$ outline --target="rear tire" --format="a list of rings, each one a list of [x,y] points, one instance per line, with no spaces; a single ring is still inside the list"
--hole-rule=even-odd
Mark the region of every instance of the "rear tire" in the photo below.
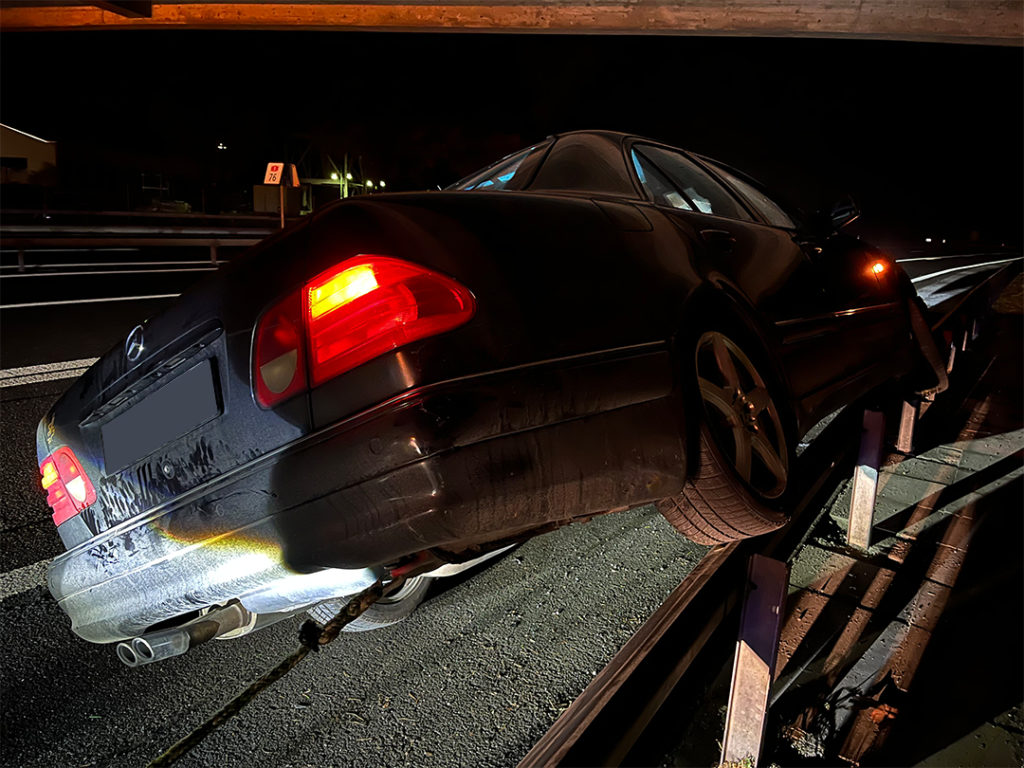
[[[409,578],[395,593],[382,598],[372,605],[363,613],[344,627],[342,631],[355,632],[375,630],[401,622],[414,612],[423,601],[430,587],[432,578],[426,575]]]
[[[713,546],[775,531],[789,520],[784,510],[792,487],[790,471],[794,461],[792,413],[779,407],[781,388],[775,383],[756,346],[745,340],[742,345],[735,340],[744,336],[736,332],[707,331],[696,340],[694,355],[694,401],[701,420],[697,437],[696,467],[680,494],[658,501],[658,509],[676,529],[696,543]]]
[[[409,578],[394,592],[373,603],[366,611],[343,627],[342,632],[360,632],[383,628],[400,622],[413,613],[426,596],[432,580],[430,576],[423,575]],[[315,606],[306,612],[322,628],[347,606],[345,601],[328,600]]]

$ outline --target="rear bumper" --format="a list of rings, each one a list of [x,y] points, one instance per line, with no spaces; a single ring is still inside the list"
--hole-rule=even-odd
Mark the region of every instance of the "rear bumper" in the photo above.
[[[665,347],[650,345],[621,352],[489,374],[413,391],[305,437],[219,477],[172,502],[111,529],[54,559],[48,572],[49,587],[81,637],[94,642],[111,642],[139,635],[154,624],[237,597],[251,612],[295,611],[330,597],[352,594],[372,584],[385,566],[408,554],[431,548],[459,551],[575,517],[637,504],[678,492],[685,477],[682,407],[674,390],[670,357]]]

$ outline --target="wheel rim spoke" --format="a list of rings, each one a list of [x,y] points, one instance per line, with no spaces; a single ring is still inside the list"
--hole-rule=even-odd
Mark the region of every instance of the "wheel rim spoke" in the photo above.
[[[734,465],[738,474],[746,482],[750,482],[752,458],[752,444],[751,435],[744,427],[738,427],[733,430],[733,434],[735,442],[735,460]]]
[[[731,420],[734,415],[734,411],[731,400],[731,391],[727,388],[721,387],[706,379],[698,377],[698,382],[702,400],[707,404],[711,406]]]
[[[712,347],[716,363],[728,386],[737,391],[740,391],[740,385],[739,376],[731,353],[727,346],[725,338],[720,334],[714,334],[712,340]]]
[[[755,452],[768,470],[776,480],[777,484],[786,482],[787,476],[787,468],[777,449],[771,445],[767,439],[762,435],[758,434],[753,436],[752,443],[753,452]]]

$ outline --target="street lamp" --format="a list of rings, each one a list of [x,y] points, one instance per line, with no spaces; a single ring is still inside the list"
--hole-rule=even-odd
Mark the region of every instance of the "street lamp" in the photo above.
[[[330,175],[330,179],[333,181],[338,181],[339,177],[338,173],[334,172],[333,171]]]
[[[385,188],[386,186],[385,181],[381,180],[380,182],[379,180],[379,185],[381,188]]]

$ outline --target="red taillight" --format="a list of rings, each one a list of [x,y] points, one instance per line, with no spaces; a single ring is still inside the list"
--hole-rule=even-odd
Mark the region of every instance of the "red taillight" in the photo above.
[[[404,344],[453,329],[473,318],[476,303],[470,291],[450,278],[418,265],[388,257],[363,255],[344,262],[308,281],[300,293],[291,295],[265,313],[257,326],[253,375],[257,400],[267,408],[313,386],[324,382]]]
[[[47,502],[53,511],[52,518],[58,526],[91,505],[96,501],[96,494],[92,484],[72,450],[66,446],[57,449],[40,464],[41,482],[43,489],[47,491]]]
[[[311,381],[316,385],[407,343],[453,329],[471,319],[475,311],[475,301],[469,290],[453,280],[416,264],[379,256],[359,256],[319,275],[305,286],[303,311],[309,335]]]
[[[258,324],[255,341],[254,368],[254,380],[257,400],[263,407],[269,407],[307,389],[305,367],[305,344],[302,323],[301,299],[299,294],[293,294],[267,311]]]

